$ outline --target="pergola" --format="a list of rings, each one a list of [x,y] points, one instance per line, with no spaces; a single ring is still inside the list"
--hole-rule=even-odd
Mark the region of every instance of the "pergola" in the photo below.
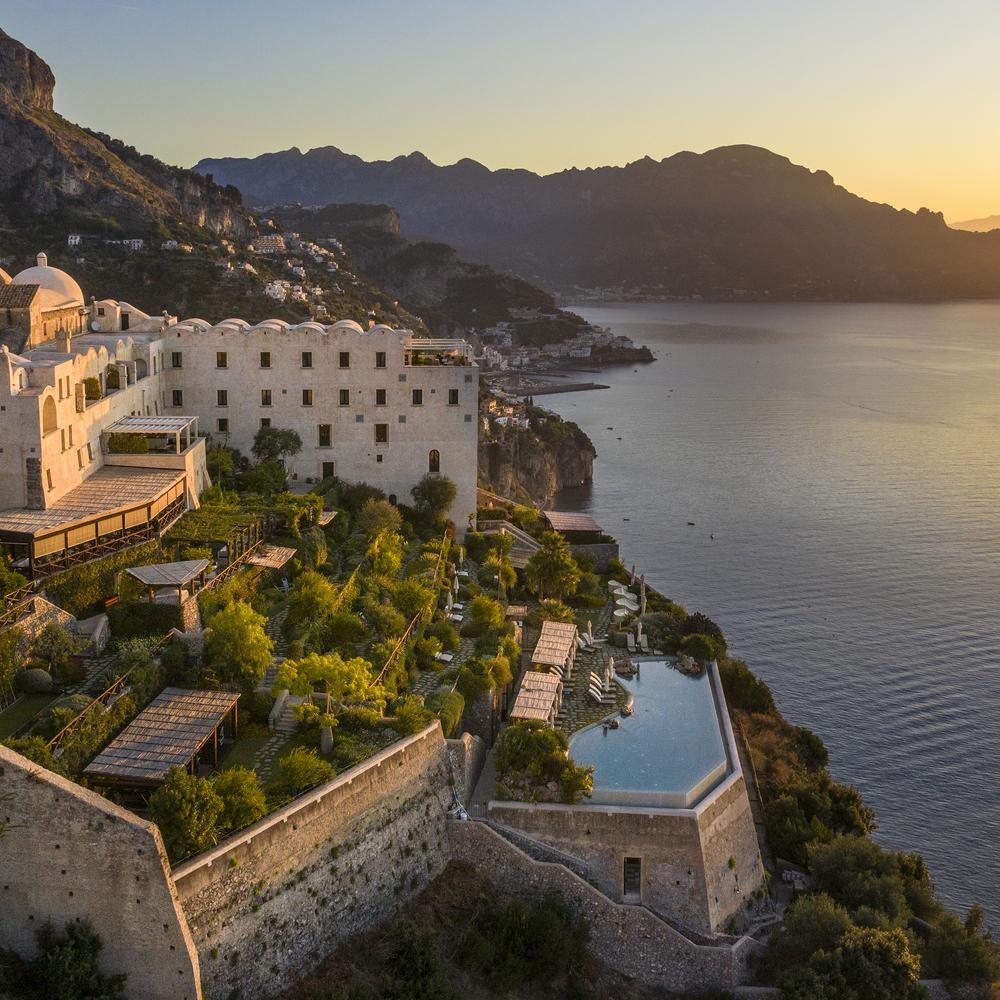
[[[195,582],[200,580],[200,585],[204,588],[206,571],[210,562],[204,559],[131,567],[126,572],[148,588],[150,604],[156,601],[160,591],[168,588],[177,590],[178,604],[184,603],[184,591],[188,590],[191,597],[196,593]]]
[[[122,417],[104,430],[102,437],[105,453],[110,435],[121,434],[136,434],[151,438],[160,438],[173,439],[173,452],[179,454],[191,447],[192,442],[196,440],[198,435],[198,418],[191,416],[167,416],[130,416]]]
[[[194,773],[199,755],[211,744],[213,766],[218,764],[220,738],[224,740],[227,721],[232,735],[236,733],[238,692],[190,690],[170,687],[163,690],[84,770],[84,774],[94,785],[151,789],[163,783],[172,767],[181,766]]]
[[[531,657],[532,664],[550,667],[569,677],[575,658],[578,630],[575,624],[550,621],[543,621],[539,638]]]
[[[294,548],[265,544],[256,549],[246,561],[251,565],[274,570],[280,569],[295,556],[296,552]]]
[[[511,719],[540,720],[553,725],[562,696],[562,681],[557,674],[530,670],[525,673],[513,707],[510,713]]]
[[[592,516],[582,513],[547,510],[541,512],[542,516],[553,530],[562,533],[601,533],[601,528]]]

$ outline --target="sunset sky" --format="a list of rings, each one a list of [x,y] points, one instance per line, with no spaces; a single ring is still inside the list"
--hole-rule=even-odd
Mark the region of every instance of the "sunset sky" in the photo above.
[[[996,128],[996,96],[1000,91],[1000,4],[911,0],[823,3],[812,0],[618,0],[614,3],[585,0],[281,0],[0,0],[0,27],[42,54],[57,75],[56,109],[70,119],[100,129],[173,163],[189,166],[203,156],[248,155],[285,148],[334,145],[372,160],[420,150],[440,164],[468,156],[492,167],[525,167],[541,172],[600,165],[737,143],[763,145],[811,168],[828,170],[845,187],[867,198],[913,209],[926,205],[953,220],[1000,213],[1000,129]]]

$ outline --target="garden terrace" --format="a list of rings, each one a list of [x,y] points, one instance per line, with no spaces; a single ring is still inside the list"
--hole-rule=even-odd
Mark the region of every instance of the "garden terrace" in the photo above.
[[[102,446],[105,453],[130,452],[131,447],[120,448],[121,443],[142,441],[138,451],[144,453],[167,453],[182,454],[198,441],[198,418],[186,416],[128,416],[117,420],[102,433]]]
[[[569,533],[595,533],[600,534],[602,530],[594,518],[586,514],[545,510],[541,515],[553,530],[564,534]]]
[[[155,788],[165,780],[171,767],[179,766],[196,773],[199,755],[211,744],[213,766],[218,764],[220,743],[228,721],[230,737],[235,733],[239,694],[225,691],[198,691],[167,687],[84,769],[83,775],[95,785],[141,789]]]

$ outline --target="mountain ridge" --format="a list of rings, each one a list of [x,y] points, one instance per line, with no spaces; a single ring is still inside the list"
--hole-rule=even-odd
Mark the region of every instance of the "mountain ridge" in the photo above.
[[[810,299],[923,299],[992,297],[1000,294],[1000,237],[951,230],[941,214],[924,208],[915,212],[865,200],[837,184],[829,171],[810,169],[762,147],[742,143],[698,153],[683,150],[659,161],[647,156],[621,166],[569,168],[544,176],[518,167],[492,170],[467,158],[439,167],[420,152],[368,162],[333,145],[302,152],[297,146],[251,158],[202,159],[194,169],[238,186],[251,204],[385,203],[399,210],[404,237],[449,243],[465,256],[565,293],[594,288],[655,297]]]

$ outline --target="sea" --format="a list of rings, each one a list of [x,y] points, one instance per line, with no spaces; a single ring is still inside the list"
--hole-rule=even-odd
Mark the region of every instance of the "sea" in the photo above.
[[[1000,930],[1000,302],[939,304],[764,304],[636,303],[570,306],[586,319],[651,347],[655,363],[607,368],[594,378],[608,389],[538,397],[536,402],[581,425],[598,449],[592,484],[560,494],[553,507],[590,512],[621,544],[623,559],[669,597],[720,622],[732,650],[767,681],[788,720],[815,730],[827,744],[834,778],[857,786],[878,816],[877,839],[888,848],[921,851],[930,865],[939,894],[957,912],[979,901],[993,929]]]

